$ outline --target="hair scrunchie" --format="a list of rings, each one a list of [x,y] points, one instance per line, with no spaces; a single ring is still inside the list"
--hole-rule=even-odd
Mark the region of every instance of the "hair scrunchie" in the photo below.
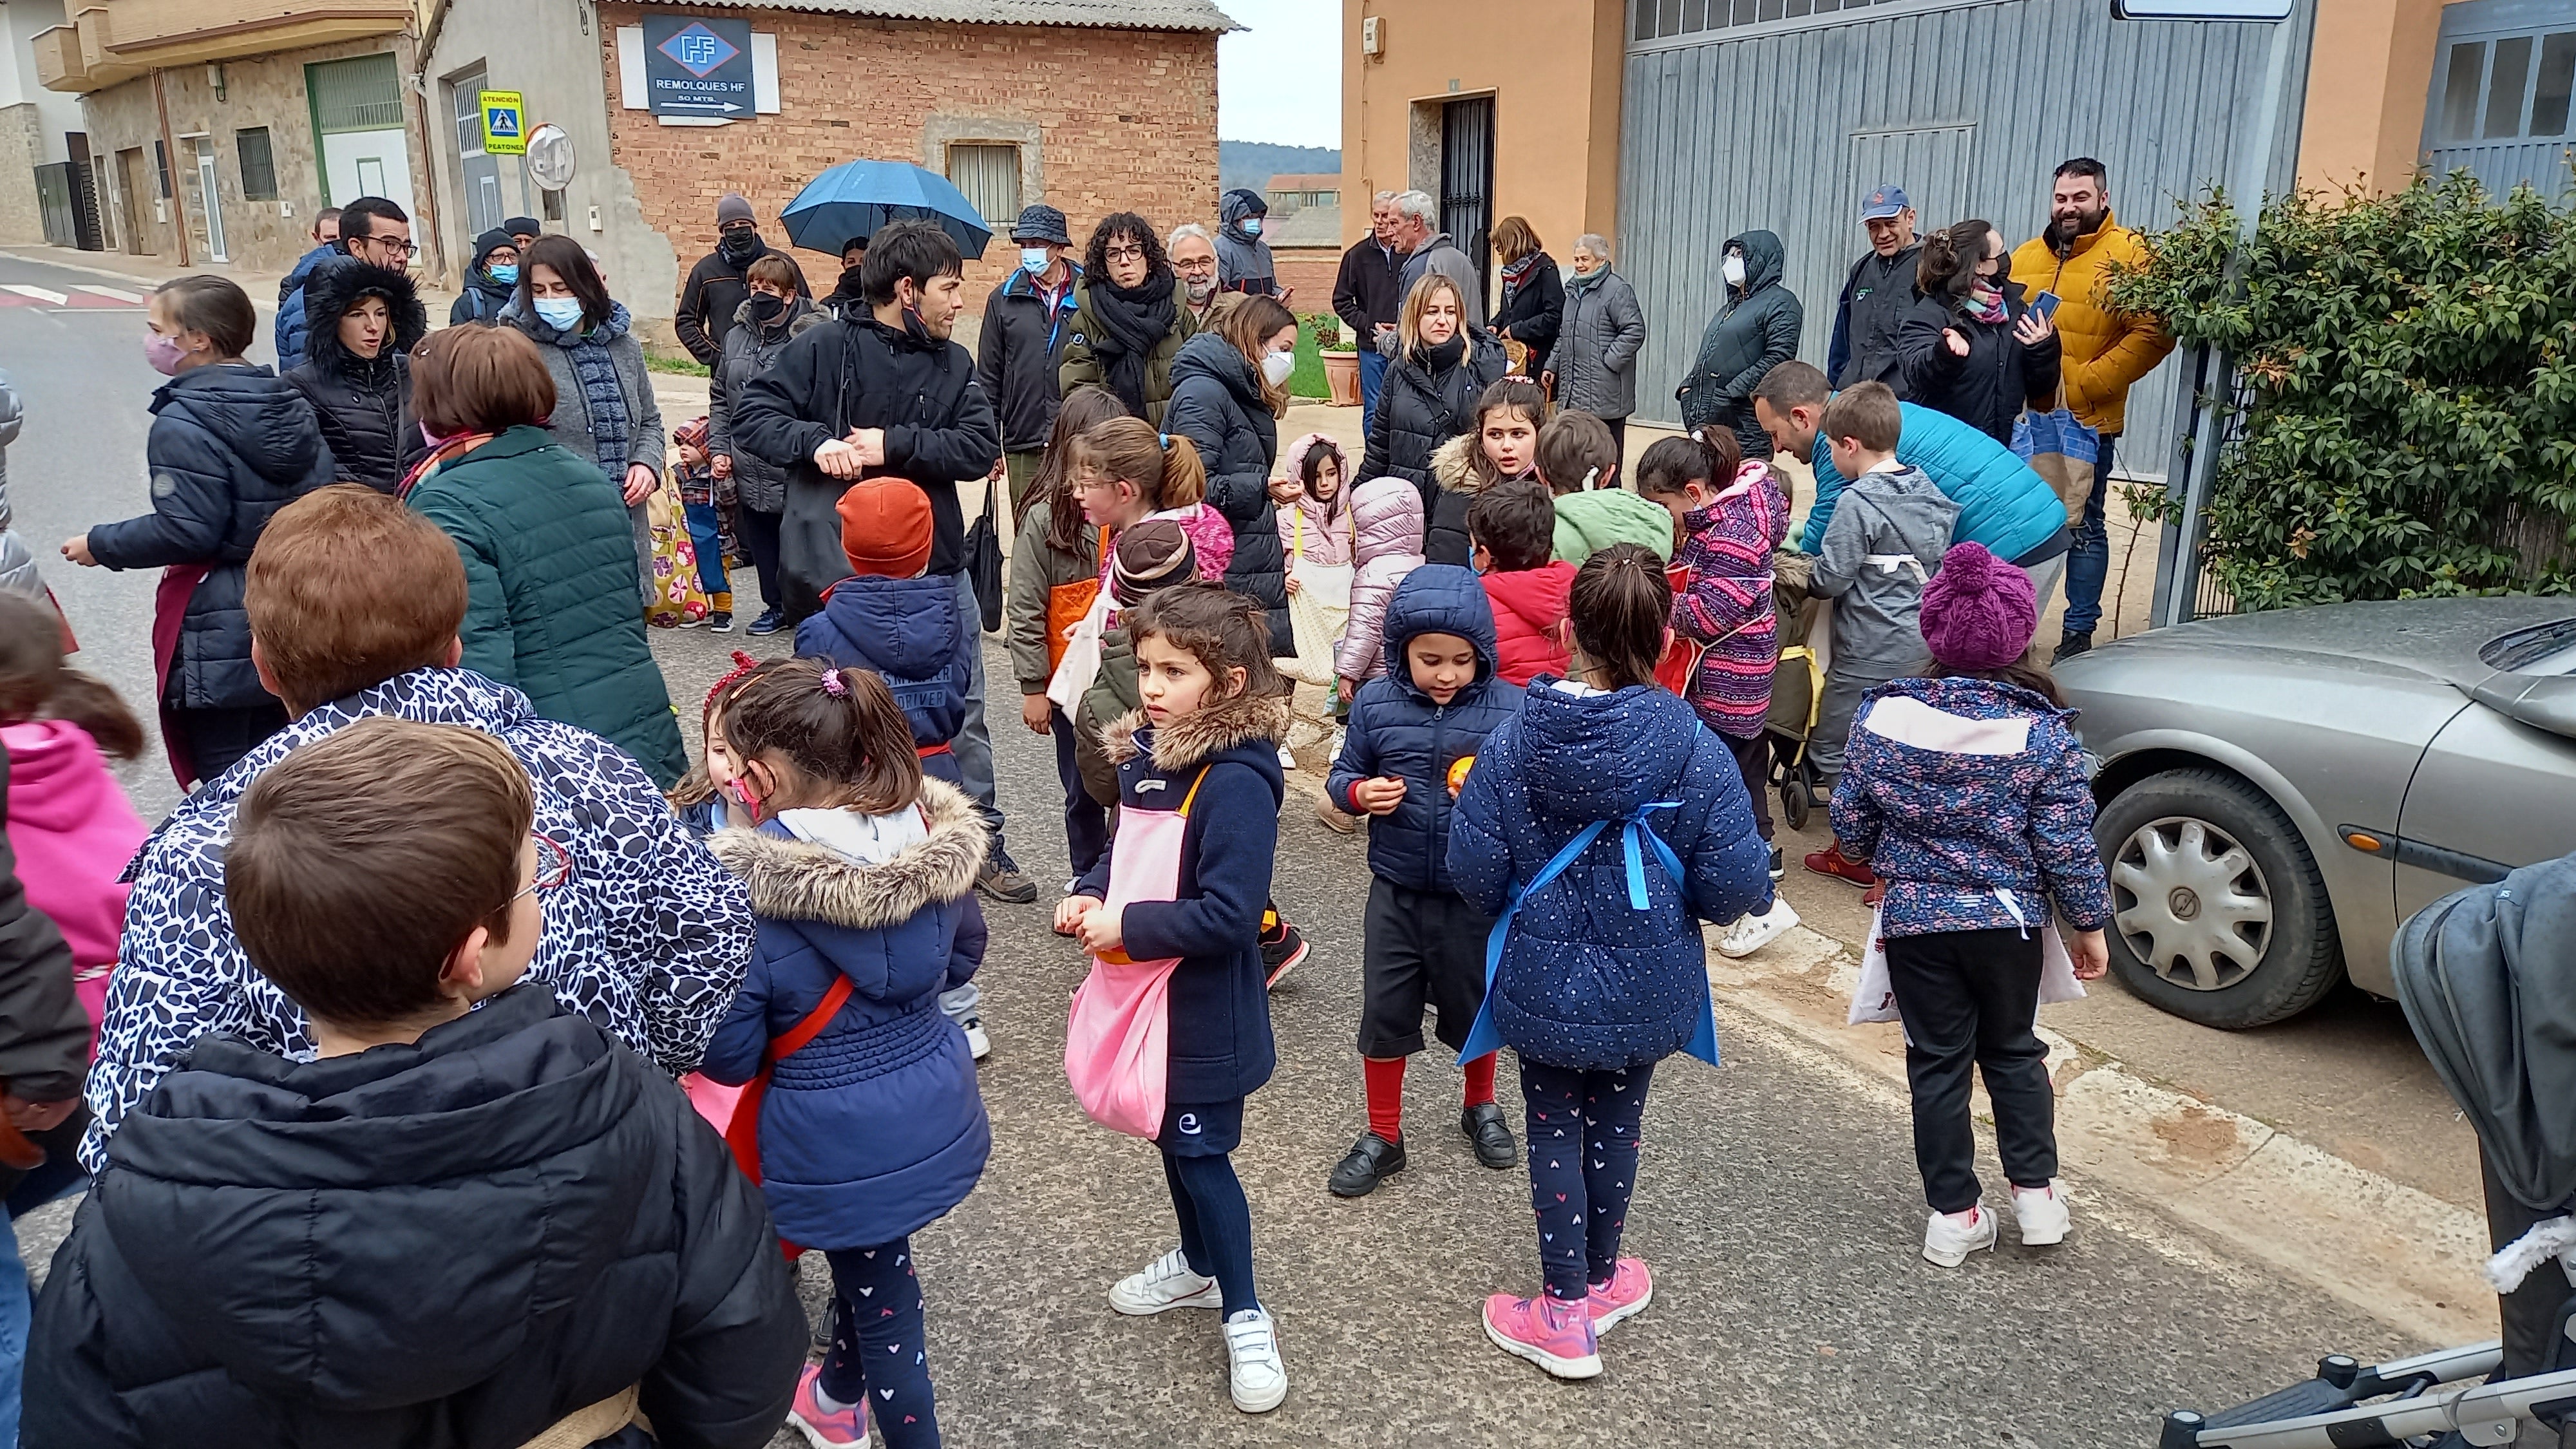
[[[1158,433],[1158,446],[1163,451],[1168,452],[1171,442],[1171,436],[1167,433]]]

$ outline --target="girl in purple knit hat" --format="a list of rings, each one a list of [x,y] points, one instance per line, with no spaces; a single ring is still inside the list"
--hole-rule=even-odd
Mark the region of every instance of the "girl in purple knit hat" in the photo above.
[[[2024,1247],[2062,1243],[2070,1225],[2053,1130],[2053,1094],[2035,1024],[2046,928],[2054,905],[2077,978],[2096,979],[2107,969],[2108,884],[2092,836],[2095,810],[2069,712],[2049,674],[2025,659],[2039,613],[2028,577],[1974,542],[1950,547],[1920,599],[1920,630],[1933,661],[1931,677],[1894,680],[1867,693],[1850,728],[1846,767],[1831,801],[1831,824],[1846,855],[1867,863],[1887,885],[1879,928],[1896,1005],[1905,1027],[1916,1153],[1930,1209],[1923,1257],[1948,1268],[1997,1241],[1996,1219],[1982,1206],[1970,1112],[1971,1071],[1981,1069],[1992,1101],[1998,1147]]]

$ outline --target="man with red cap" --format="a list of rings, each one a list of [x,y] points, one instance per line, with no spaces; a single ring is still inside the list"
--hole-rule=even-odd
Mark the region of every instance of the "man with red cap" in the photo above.
[[[964,788],[952,744],[963,725],[976,638],[949,579],[927,575],[934,539],[933,508],[921,489],[900,477],[877,477],[850,485],[836,505],[850,575],[825,591],[821,610],[797,627],[796,653],[879,673],[908,718],[924,772]],[[986,927],[970,896],[967,919],[961,924],[941,1007],[965,1031],[975,1058],[986,1056],[991,1045],[980,1023],[980,993],[971,978],[983,955]]]

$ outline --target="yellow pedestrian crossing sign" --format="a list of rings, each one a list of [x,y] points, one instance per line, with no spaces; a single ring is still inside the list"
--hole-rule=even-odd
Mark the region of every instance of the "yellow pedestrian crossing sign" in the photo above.
[[[525,155],[527,147],[523,116],[522,93],[515,91],[482,90],[477,94],[482,120],[483,151],[488,155]]]

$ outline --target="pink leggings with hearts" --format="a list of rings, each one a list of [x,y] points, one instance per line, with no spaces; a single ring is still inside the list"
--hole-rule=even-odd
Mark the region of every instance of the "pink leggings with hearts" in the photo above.
[[[1653,1062],[1621,1071],[1585,1071],[1550,1066],[1522,1058],[1521,1081],[1527,1116],[1525,1136],[1547,1296],[1565,1302],[1585,1299],[1589,1284],[1605,1283],[1612,1277],[1638,1166],[1640,1118],[1654,1068]]]
[[[835,1284],[830,1348],[821,1367],[819,1388],[837,1403],[865,1402],[886,1449],[937,1449],[940,1439],[926,1354],[924,1304],[908,1238],[871,1248],[834,1250],[825,1253]]]

